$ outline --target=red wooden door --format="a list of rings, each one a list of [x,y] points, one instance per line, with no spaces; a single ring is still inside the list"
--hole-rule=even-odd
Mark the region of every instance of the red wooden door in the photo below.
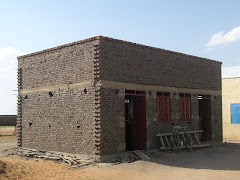
[[[134,149],[144,149],[146,146],[146,101],[145,96],[134,96],[134,102],[133,106],[134,114],[133,127],[132,132],[133,144],[132,142],[133,148]]]
[[[203,99],[202,101],[201,99],[201,104],[202,112],[201,117],[202,115],[202,123],[201,121],[203,133],[202,134],[202,138],[200,139],[205,140],[207,141],[212,140],[212,133],[211,116],[211,99]]]

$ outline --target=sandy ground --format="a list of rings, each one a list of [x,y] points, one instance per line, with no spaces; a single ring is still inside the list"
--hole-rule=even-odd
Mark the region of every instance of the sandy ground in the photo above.
[[[12,135],[14,131],[15,127],[16,126],[0,126],[0,135]]]
[[[66,164],[43,160],[33,159],[26,160],[15,156],[6,157],[5,149],[15,147],[14,140],[10,140],[8,141],[5,136],[5,140],[0,143],[0,180],[10,179],[15,180],[15,179],[34,180],[49,180],[54,179],[58,180],[65,179],[69,180],[73,179],[141,179],[152,179],[150,180],[159,179],[170,179],[168,180],[177,179],[227,179],[225,180],[234,179],[240,179],[240,146],[235,146],[231,145],[197,150],[190,152],[185,151],[173,153],[160,153],[156,151],[152,151],[152,158],[155,154],[158,156],[148,161],[144,161],[140,160],[132,163],[127,163],[111,166],[108,164],[98,164],[97,166],[93,166],[77,169]],[[2,140],[1,136],[0,140]]]

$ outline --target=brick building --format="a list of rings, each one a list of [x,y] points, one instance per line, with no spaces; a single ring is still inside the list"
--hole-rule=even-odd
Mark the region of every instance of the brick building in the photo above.
[[[202,140],[222,141],[221,67],[221,63],[216,61],[138,44],[105,37],[99,36],[18,57],[18,86],[19,90],[18,109],[18,146],[40,149],[75,153],[104,155],[120,153],[131,149],[159,148],[160,144],[156,134],[160,132],[169,132],[174,125],[188,125],[190,129],[195,130],[204,129]]]

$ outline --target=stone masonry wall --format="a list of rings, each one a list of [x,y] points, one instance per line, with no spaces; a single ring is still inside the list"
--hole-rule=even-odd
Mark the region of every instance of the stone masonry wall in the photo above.
[[[24,56],[19,58],[18,67],[22,69],[22,89],[36,88],[57,85],[70,84],[79,83],[85,81],[89,81],[93,80],[94,64],[93,60],[95,51],[93,46],[99,44],[99,41],[91,41],[61,48],[51,51],[45,52],[38,54],[30,56]]]
[[[18,116],[17,120],[18,132],[18,145],[24,147],[65,152],[85,154],[98,154],[98,150],[96,144],[96,115],[97,107],[98,89],[94,81],[97,77],[95,73],[96,69],[95,64],[99,41],[96,37],[90,39],[81,41],[19,57],[18,76],[18,87],[19,91],[18,104]]]
[[[18,87],[19,91],[18,102],[18,115],[17,119],[18,135],[18,145],[25,147],[74,153],[106,155],[119,153],[125,151],[126,144],[125,139],[125,108],[124,110],[125,89],[129,89],[129,84],[156,85],[160,88],[173,89],[195,90],[215,90],[213,92],[221,92],[221,63],[179,53],[144,46],[104,37],[95,37],[86,40],[19,57],[18,78]],[[179,122],[179,99],[178,92],[171,91],[171,115],[172,121],[168,123],[160,123],[157,121],[156,106],[156,98],[157,90],[152,90],[156,87],[152,89],[141,89],[146,91],[146,110],[147,148],[159,148],[159,142],[155,134],[162,132],[167,132],[171,130],[173,125],[188,125],[192,129],[199,129],[198,104],[197,93],[191,93],[192,105],[192,119],[191,123],[185,122]],[[211,94],[212,98],[212,114],[213,140],[217,141],[222,139],[221,122],[221,95]],[[123,86],[119,87],[103,87],[104,81],[108,82],[112,81],[126,83],[128,87]]]
[[[125,135],[125,116],[124,101],[125,97],[124,90],[125,92],[124,86],[122,89],[106,88],[101,88],[101,154],[114,154],[123,152],[126,150]],[[191,94],[191,121],[180,121],[179,108],[179,92],[170,93],[171,109],[171,122],[158,122],[157,119],[156,101],[157,95],[157,91],[151,90],[146,90],[146,133],[147,138],[146,143],[147,149],[160,148],[160,141],[156,134],[161,133],[166,133],[171,132],[174,126],[188,126],[188,130],[200,130],[199,123],[198,96],[200,94]],[[222,142],[222,128],[221,111],[221,96],[217,95],[212,95],[211,105],[212,121],[212,133],[213,141],[218,142]]]
[[[199,130],[200,128],[198,104],[198,94],[191,94],[191,121],[179,121],[180,117],[179,112],[179,92],[169,94],[171,95],[170,99],[171,103],[171,122],[158,122],[157,120],[156,107],[156,91],[151,91],[152,96],[148,95],[146,100],[147,104],[147,147],[150,148],[159,148],[160,146],[160,142],[159,137],[156,137],[156,134],[160,133],[164,133],[171,132],[173,128],[173,126],[188,126],[188,130]],[[222,140],[222,120],[220,110],[221,112],[221,104],[219,104],[221,100],[221,96],[217,95],[215,96],[213,95],[211,103],[211,108],[212,120],[211,118],[212,126],[212,135],[213,139],[212,140],[216,142],[221,142]]]
[[[126,42],[103,37],[100,42],[101,55],[101,80],[135,83],[153,85],[188,88],[196,89],[202,89],[221,90],[221,63],[219,62],[209,60],[184,54],[158,49],[160,48],[153,48]]]
[[[171,122],[157,122],[156,99],[157,90],[140,89],[146,91],[146,112],[147,148],[159,148],[160,145],[159,138],[155,135],[159,133],[170,132],[174,126],[178,125],[183,126],[189,126],[189,130],[199,130],[198,93],[193,90],[197,89],[202,91],[207,90],[216,90],[217,94],[211,93],[212,101],[211,111],[212,115],[212,133],[213,141],[222,141],[222,132],[221,127],[222,123],[221,114],[221,95],[218,94],[221,90],[221,63],[202,58],[155,48],[148,47],[109,38],[102,37],[100,41],[100,80],[148,85],[157,85],[171,89],[171,87],[178,88],[186,88],[191,90],[191,121],[180,122],[179,109],[179,93],[182,93],[181,90],[174,92],[171,91]],[[101,154],[113,154],[125,151],[125,137],[124,104],[120,103],[124,98],[124,90],[129,88],[131,85],[127,88],[123,86],[119,89],[113,87],[109,88],[102,88],[101,93]],[[137,89],[133,87],[132,89]]]
[[[37,93],[25,95],[23,98],[22,107],[23,110],[22,115],[22,145],[23,147],[64,152],[88,154],[95,154],[96,150],[95,143],[95,123],[93,115],[95,111],[94,105],[95,87],[88,87],[85,89],[78,89],[60,90],[52,93],[50,97],[48,92]]]
[[[125,106],[124,98],[125,100],[124,90],[120,89],[110,88],[101,88],[100,93],[101,91],[101,133],[100,142],[101,140],[100,153],[101,155],[110,154],[114,154],[123,152],[126,150],[125,143]]]
[[[212,140],[215,141],[222,142],[223,138],[223,134],[222,119],[222,95],[211,96],[211,108],[212,130]]]

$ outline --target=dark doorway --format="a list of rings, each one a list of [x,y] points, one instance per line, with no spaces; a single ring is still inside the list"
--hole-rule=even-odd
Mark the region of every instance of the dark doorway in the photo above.
[[[128,95],[126,91],[125,102],[125,110],[126,130],[126,150],[130,150],[143,149],[146,147],[146,103],[145,94],[132,94],[134,93],[129,94]],[[139,91],[134,91],[137,92]]]
[[[208,141],[212,140],[212,132],[211,115],[211,97],[208,95],[200,95],[198,96],[199,106],[199,111],[200,129],[204,131],[203,132],[201,136],[201,140],[204,141]]]

